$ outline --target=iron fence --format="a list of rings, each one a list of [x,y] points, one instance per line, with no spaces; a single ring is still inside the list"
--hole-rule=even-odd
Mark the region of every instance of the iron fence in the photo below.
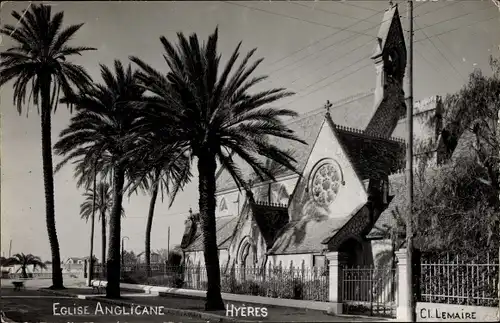
[[[478,258],[470,258],[447,255],[438,260],[423,260],[421,264],[420,287],[421,300],[425,302],[465,305],[486,306],[498,306],[498,286],[499,264],[494,262],[499,258],[488,255],[481,260]]]
[[[291,267],[291,268],[274,267],[262,268],[250,268],[234,267],[225,272],[221,277],[221,285],[223,292],[278,298],[320,301],[328,302],[329,284],[328,270],[326,267],[298,268]]]
[[[36,278],[41,279],[51,279],[52,277],[52,273],[50,272],[37,272],[33,273],[27,273],[27,278],[34,279]],[[75,278],[80,277],[81,273],[70,272],[68,273],[62,273],[63,277],[70,278]],[[8,273],[6,278],[13,279],[19,279],[24,277],[22,277],[22,273]]]
[[[342,273],[341,288],[342,298],[344,305],[344,309],[346,313],[366,314],[373,315],[394,317],[396,313],[397,301],[397,270],[394,268],[378,268],[370,266],[368,267],[343,267],[341,273]]]
[[[320,301],[328,301],[329,283],[327,268],[292,268],[270,267],[266,269],[254,267],[235,267],[231,268],[221,268],[221,288],[223,292],[289,299],[298,299]],[[127,283],[144,284],[160,286],[201,290],[206,290],[208,281],[206,268],[202,266],[187,267],[183,266],[168,266],[164,265],[152,266],[150,275],[147,274],[147,267],[143,265],[125,265],[122,271],[122,281]],[[94,278],[99,279],[105,272],[99,264],[94,269]]]
[[[123,282],[138,283],[146,283],[148,278],[164,275],[167,270],[167,266],[164,264],[150,264],[150,273],[148,276],[148,269],[147,265],[143,264],[126,264],[121,267],[121,278]],[[93,266],[93,279],[106,279],[106,265],[98,264]]]

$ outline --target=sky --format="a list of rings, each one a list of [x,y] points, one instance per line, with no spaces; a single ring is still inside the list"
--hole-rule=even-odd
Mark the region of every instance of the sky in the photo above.
[[[265,60],[256,71],[256,75],[269,75],[269,79],[256,88],[285,87],[297,94],[276,104],[304,113],[320,108],[328,100],[333,102],[375,88],[375,69],[370,57],[375,47],[375,37],[388,1],[365,1],[328,2],[324,1],[294,2],[249,1],[245,2],[180,2],[53,2],[53,11],[64,11],[64,25],[86,23],[71,41],[74,45],[95,47],[99,50],[72,59],[87,70],[96,82],[101,82],[99,64],[111,65],[116,58],[126,63],[130,55],[138,56],[160,70],[167,72],[159,39],[162,35],[175,42],[177,32],[196,33],[204,40],[218,25],[219,31],[219,51],[225,60],[242,40],[242,54],[257,47],[256,56]],[[455,92],[466,82],[468,74],[478,68],[489,74],[488,55],[500,56],[500,12],[490,0],[415,2],[414,18],[414,100]],[[12,102],[12,82],[0,89],[0,103],[2,116],[1,189],[1,254],[8,257],[10,240],[13,253],[24,252],[50,259],[50,249],[45,222],[45,208],[41,156],[40,118],[35,107],[31,106],[28,114],[19,116]],[[83,192],[76,189],[72,167],[68,166],[55,175],[56,224],[62,258],[88,256],[90,241],[90,224],[80,219],[79,210]],[[168,209],[168,199],[157,204],[152,233],[152,249],[168,248],[167,228],[171,226],[170,247],[180,243],[189,208],[198,209],[197,173],[195,168],[193,180],[177,197],[172,207]],[[125,249],[140,253],[143,249],[149,196],[138,194],[123,202],[126,215],[122,225],[122,235],[127,237]],[[59,134],[69,123],[70,114],[64,106],[60,106],[52,118],[52,139],[55,143]],[[25,10],[29,2],[2,2],[0,17],[2,24],[17,24],[10,12]],[[95,254],[100,255],[100,228],[96,222]],[[3,50],[12,46],[13,42],[4,35],[0,43]],[[400,14],[406,27],[406,2],[400,2]],[[61,157],[54,156],[55,164]]]

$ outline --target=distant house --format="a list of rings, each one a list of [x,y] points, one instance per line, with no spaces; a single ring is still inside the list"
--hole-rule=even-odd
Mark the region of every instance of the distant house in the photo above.
[[[85,262],[85,259],[88,259],[88,257],[70,257],[66,260],[65,265],[67,264],[69,265],[82,264],[82,266]]]
[[[63,268],[68,271],[81,271],[85,269],[85,264],[87,260],[87,263],[89,259],[88,255],[87,257],[70,257],[63,262]],[[96,263],[98,261],[96,257],[95,259]]]
[[[160,254],[159,254],[155,252],[151,252],[150,259],[150,263],[153,264],[160,263]],[[137,255],[138,263],[146,263],[146,256],[145,252],[142,252]]]

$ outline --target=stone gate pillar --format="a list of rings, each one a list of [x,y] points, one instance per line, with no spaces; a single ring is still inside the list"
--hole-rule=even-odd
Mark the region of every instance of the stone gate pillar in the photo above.
[[[330,252],[325,255],[328,260],[329,272],[329,301],[331,304],[330,308],[328,312],[335,315],[342,314],[343,303],[342,296],[342,269],[343,261],[342,253],[336,252]]]
[[[396,298],[397,304],[396,316],[398,321],[403,322],[409,322],[411,318],[410,308],[409,307],[408,290],[412,286],[408,286],[408,282],[407,278],[409,273],[408,268],[412,264],[408,262],[407,251],[406,249],[401,249],[395,252],[398,263],[397,266],[397,277],[398,277]]]

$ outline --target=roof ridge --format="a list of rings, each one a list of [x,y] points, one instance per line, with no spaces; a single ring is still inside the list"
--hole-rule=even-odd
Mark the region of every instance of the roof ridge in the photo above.
[[[354,128],[341,125],[337,124],[332,120],[332,122],[336,128],[336,129],[341,130],[345,132],[349,132],[355,134],[360,134],[365,136],[369,138],[378,139],[389,141],[391,141],[401,143],[405,143],[405,140],[401,138],[395,137],[389,137],[377,136],[369,134],[366,133],[366,131],[358,128]]]
[[[255,205],[264,206],[268,206],[278,208],[286,208],[289,206],[286,204],[276,203],[272,203],[260,201],[255,201],[254,203]]]

